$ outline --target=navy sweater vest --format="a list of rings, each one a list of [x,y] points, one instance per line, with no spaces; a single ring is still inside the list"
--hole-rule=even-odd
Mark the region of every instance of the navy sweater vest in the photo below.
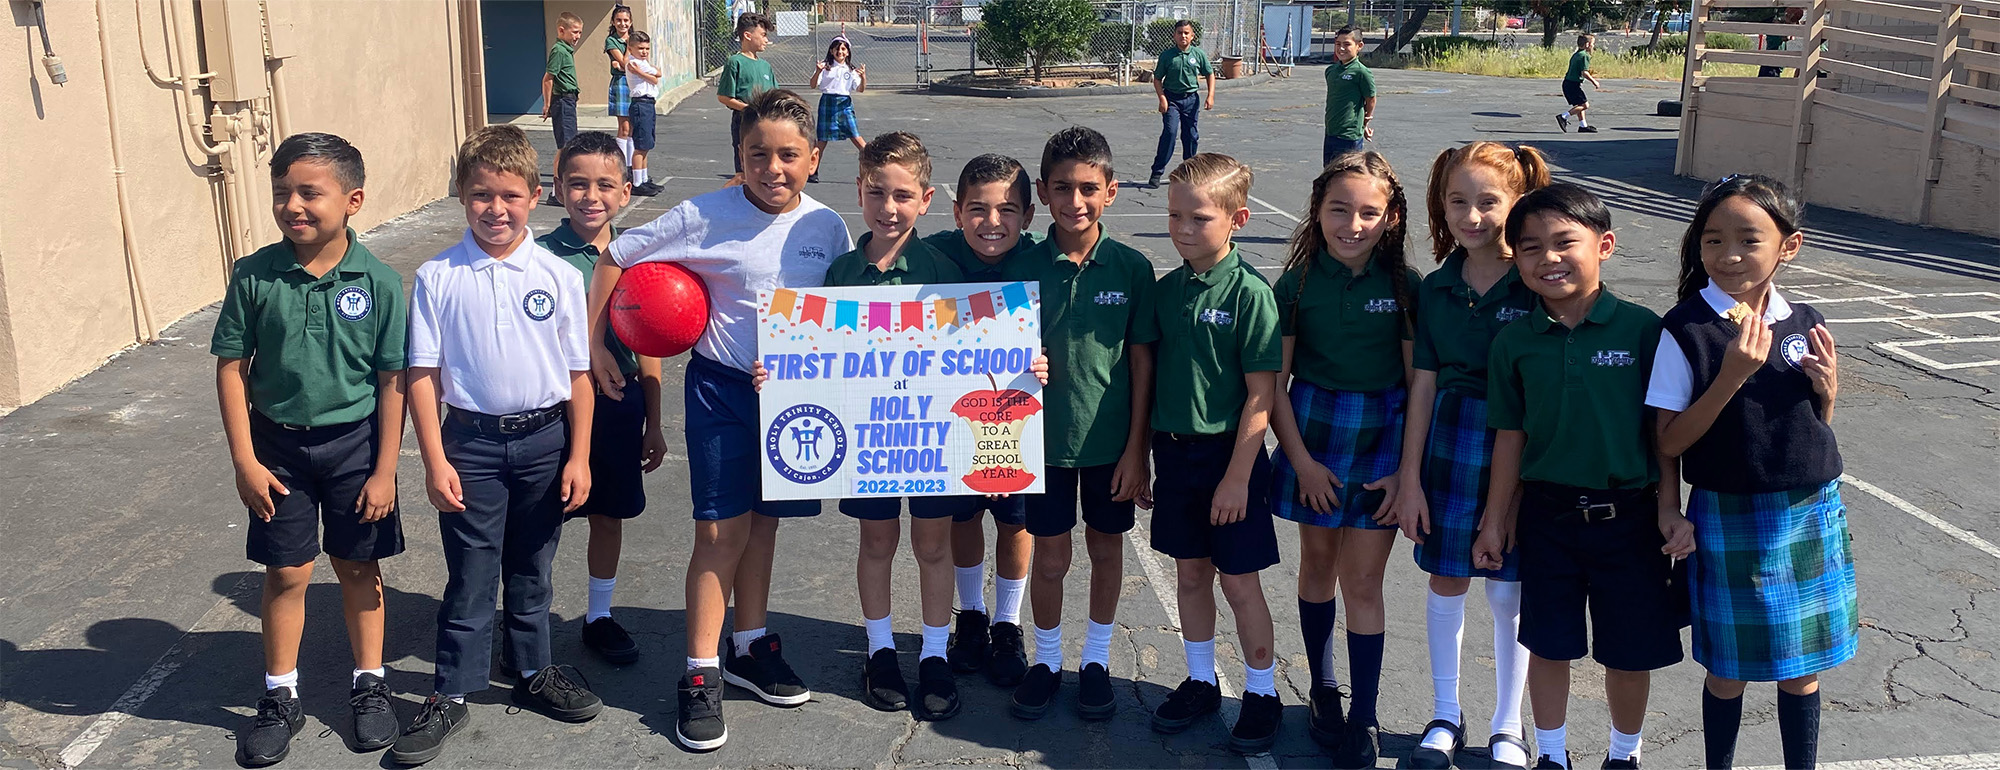
[[[1809,330],[1824,318],[1807,304],[1791,303],[1793,314],[1772,326],[1773,347],[1765,363],[1733,396],[1708,431],[1681,456],[1683,477],[1694,487],[1715,492],[1742,494],[1778,492],[1819,486],[1841,476],[1842,464],[1831,427],[1823,419],[1819,398],[1797,362],[1809,351]],[[1739,325],[1717,315],[1705,300],[1698,297],[1680,303],[1663,317],[1663,329],[1675,339],[1691,364],[1694,398],[1698,399],[1718,377],[1727,348],[1739,334]]]

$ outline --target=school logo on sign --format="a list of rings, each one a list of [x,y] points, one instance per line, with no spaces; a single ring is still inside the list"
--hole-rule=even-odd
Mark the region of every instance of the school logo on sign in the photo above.
[[[1596,366],[1617,367],[1632,366],[1636,364],[1636,358],[1628,350],[1600,350],[1591,358],[1591,362]]]
[[[1365,306],[1365,311],[1369,313],[1396,313],[1400,308],[1398,302],[1392,298],[1380,298],[1369,300]]]
[[[556,307],[555,298],[546,290],[537,289],[528,293],[523,300],[523,309],[527,316],[536,321],[544,321],[552,317]]]
[[[350,286],[341,290],[335,297],[335,310],[340,317],[350,322],[359,321],[366,317],[372,309],[372,299],[366,290],[359,286]]]
[[[1797,368],[1809,351],[1809,347],[1806,337],[1802,334],[1794,334],[1787,336],[1781,343],[1779,348],[1782,359],[1790,366]]]
[[[1495,314],[1496,319],[1502,322],[1510,322],[1527,316],[1529,312],[1527,309],[1506,307],[1500,307]]]
[[[1207,309],[1200,312],[1197,317],[1199,321],[1222,327],[1233,326],[1233,317],[1229,312],[1217,309]]]
[[[1128,298],[1125,292],[1119,291],[1101,291],[1095,295],[1094,300],[1096,304],[1103,305],[1122,305],[1127,304]]]
[[[779,474],[796,483],[811,484],[823,481],[833,476],[844,460],[848,444],[841,422],[831,411],[813,404],[801,404],[783,411],[769,426],[764,444],[768,461]]]

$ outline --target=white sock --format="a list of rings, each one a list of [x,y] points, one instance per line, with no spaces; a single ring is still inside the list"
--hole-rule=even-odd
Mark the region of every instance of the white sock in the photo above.
[[[1610,759],[1637,759],[1640,755],[1643,729],[1636,733],[1630,735],[1621,732],[1613,726],[1610,730],[1610,739],[1608,753]]]
[[[1588,126],[1587,117],[1583,115],[1579,115],[1577,118],[1578,125],[1581,127],[1584,126]]]
[[[540,672],[539,670],[533,669],[523,669],[520,673],[520,679],[524,681],[531,679]]]
[[[960,609],[984,613],[988,610],[984,598],[985,570],[983,563],[970,567],[955,567],[955,578]]]
[[[731,635],[732,645],[738,654],[747,654],[751,643],[767,635],[767,627],[759,627],[752,629],[734,631]]]
[[[720,668],[720,658],[694,658],[690,657],[686,659],[686,670],[691,671],[703,668]]]
[[[1535,729],[1535,742],[1538,752],[1544,757],[1548,758],[1567,770],[1568,766],[1566,746],[1566,727],[1560,726],[1551,730]]]
[[[628,138],[617,138],[616,143],[620,150],[623,156],[625,164],[629,167],[631,164],[633,149],[632,139]]]
[[[1567,119],[1571,117],[1569,112],[1566,111],[1558,114],[1558,119]]]
[[[457,695],[444,695],[445,699],[461,705],[465,704],[465,697],[462,693]]]
[[[1052,672],[1061,672],[1063,663],[1062,640],[1062,631],[1060,626],[1052,629],[1034,628],[1036,650],[1035,659],[1036,664],[1047,666]]]
[[[374,669],[354,669],[352,673],[352,683],[358,685],[358,678],[364,674],[371,674],[379,678],[386,678],[386,667],[379,667]]]
[[[1199,642],[1189,641],[1184,638],[1183,643],[1189,678],[1213,684],[1217,682],[1214,660],[1214,638]]]
[[[878,650],[885,649],[894,649],[895,645],[893,638],[892,623],[892,615],[886,615],[878,619],[870,619],[864,618],[868,641],[868,653],[871,655]]]
[[[647,183],[649,179],[649,169],[645,168],[636,168],[632,170],[635,185],[643,185]]]
[[[933,657],[943,659],[945,656],[951,628],[949,624],[937,626],[924,625],[922,632],[922,643],[919,661]]]
[[[1432,718],[1459,723],[1462,717],[1458,696],[1461,652],[1465,603],[1465,595],[1445,596],[1427,590],[1426,611],[1426,628],[1433,686],[1434,709]],[[1451,739],[1446,735],[1444,744],[1431,748],[1449,749]]]
[[[1012,579],[995,576],[995,596],[993,621],[1019,625],[1020,612],[1028,578]]]
[[[1114,627],[1108,624],[1101,624],[1094,621],[1088,621],[1087,633],[1081,656],[1080,668],[1094,662],[1109,669],[1109,649]]]
[[[1518,640],[1522,589],[1520,583],[1492,580],[1485,580],[1486,595],[1494,620],[1494,652],[1497,697],[1491,732],[1522,736],[1522,711],[1526,685],[1528,653]]]
[[[284,674],[274,675],[267,673],[264,678],[266,691],[283,688],[289,690],[292,698],[298,698],[298,688],[299,674],[296,668],[290,672]]]
[[[1274,682],[1274,675],[1275,661],[1271,664],[1262,669],[1251,668],[1246,662],[1244,692],[1271,696],[1276,697],[1276,692]],[[1213,639],[1209,643],[1212,652]]]
[[[588,578],[588,606],[585,618],[586,623],[593,622],[599,619],[610,617],[612,596],[616,585],[616,578],[598,578],[593,576]]]

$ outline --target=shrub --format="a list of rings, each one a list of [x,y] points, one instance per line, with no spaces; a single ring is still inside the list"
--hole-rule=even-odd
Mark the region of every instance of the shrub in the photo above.
[[[1706,47],[1713,49],[1748,50],[1754,48],[1749,39],[1746,35],[1731,33],[1706,33]]]
[[[996,61],[1028,62],[1035,80],[1041,80],[1045,69],[1052,65],[1074,60],[1083,53],[1098,23],[1094,6],[1087,0],[998,0],[983,6],[982,26],[989,60]]]
[[[1176,19],[1156,19],[1146,25],[1142,49],[1149,53],[1156,54],[1175,44],[1173,31]],[[1199,20],[1191,20],[1195,34],[1194,45],[1201,45],[1203,28]]]
[[[1448,52],[1470,49],[1491,49],[1497,47],[1497,43],[1491,40],[1462,35],[1458,36],[1426,37],[1417,39],[1411,46],[1411,57],[1422,60],[1434,59]]]
[[[1089,60],[1094,62],[1115,63],[1123,60],[1131,55],[1129,48],[1133,41],[1133,24],[1107,21],[1098,24],[1089,42],[1087,54]]]

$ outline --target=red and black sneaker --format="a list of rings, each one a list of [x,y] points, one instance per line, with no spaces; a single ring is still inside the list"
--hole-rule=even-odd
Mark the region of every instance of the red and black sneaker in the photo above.
[[[749,690],[761,700],[774,705],[795,706],[805,703],[811,698],[811,693],[802,680],[782,657],[780,639],[777,634],[767,634],[749,643],[747,650],[737,650],[732,639],[724,661],[723,678],[729,683]]]
[[[721,671],[711,666],[687,671],[678,686],[678,708],[676,737],[683,746],[693,751],[707,751],[719,748],[727,742],[727,732],[722,713],[723,683]]]

